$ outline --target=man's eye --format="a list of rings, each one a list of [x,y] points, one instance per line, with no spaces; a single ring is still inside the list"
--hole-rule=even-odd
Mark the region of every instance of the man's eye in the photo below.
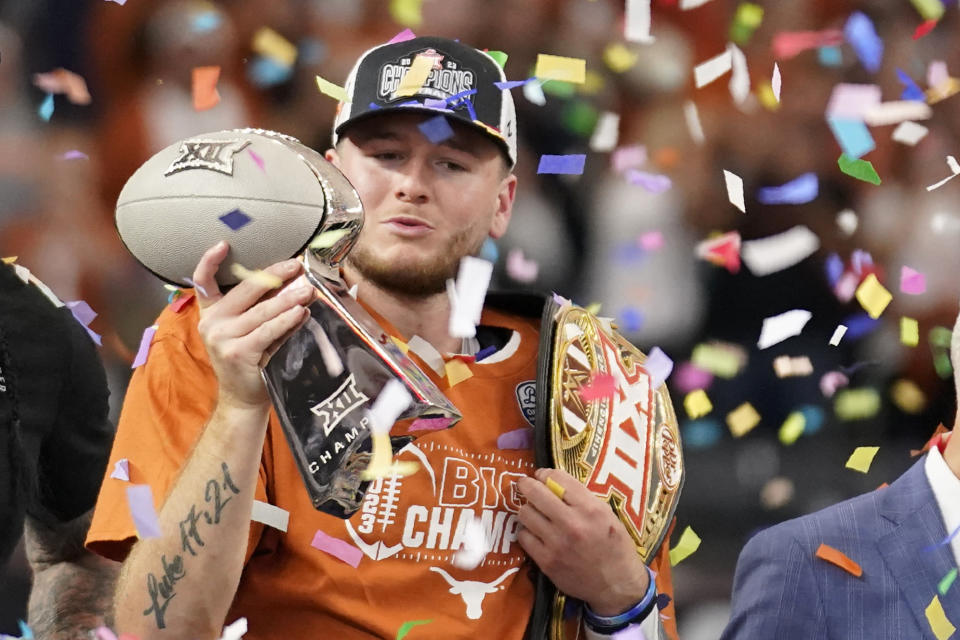
[[[452,171],[466,171],[467,169],[462,165],[452,161],[442,161],[441,165],[445,168]]]
[[[388,152],[376,152],[370,155],[377,159],[389,161],[390,160],[395,160],[399,158],[400,154],[396,152]]]

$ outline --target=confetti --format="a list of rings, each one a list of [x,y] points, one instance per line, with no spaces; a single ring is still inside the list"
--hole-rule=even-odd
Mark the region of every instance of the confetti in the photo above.
[[[325,552],[333,556],[355,568],[358,566],[364,554],[358,548],[343,540],[330,536],[321,530],[317,530],[311,544],[312,547]]]
[[[622,43],[617,42],[609,44],[604,50],[603,55],[604,64],[616,73],[622,73],[633,67],[636,63],[639,57],[637,53],[629,49]]]
[[[785,269],[794,266],[814,253],[820,248],[819,237],[805,226],[801,225],[782,233],[760,239],[743,242],[741,249],[741,256],[744,263],[755,276],[765,276]]]
[[[663,352],[660,348],[655,346],[651,350],[643,366],[649,374],[651,379],[651,388],[655,390],[661,386],[669,376],[673,369],[674,364],[672,359]]]
[[[643,187],[648,192],[657,194],[669,190],[672,186],[672,182],[668,176],[650,173],[634,169],[628,169],[625,173],[625,177],[629,183],[635,185]]]
[[[839,67],[843,62],[843,58],[842,53],[839,47],[831,46],[818,47],[818,59],[821,65],[828,67]]]
[[[705,136],[696,105],[693,101],[688,100],[684,104],[684,115],[687,128],[693,141],[698,145],[704,144],[705,140]]]
[[[454,422],[454,418],[440,417],[434,418],[418,418],[413,421],[409,428],[409,432],[424,431],[436,431],[446,429]]]
[[[739,406],[728,414],[726,418],[726,422],[732,435],[736,438],[740,438],[748,433],[759,424],[761,417],[749,402],[745,402]]]
[[[626,0],[625,9],[624,34],[625,40],[646,44],[654,43],[655,39],[650,33],[651,25],[651,0]]]
[[[680,0],[679,6],[681,10],[688,10],[696,8],[701,6],[705,4],[711,0]]]
[[[196,111],[203,111],[211,109],[219,103],[220,97],[217,87],[220,71],[220,66],[205,66],[203,67],[194,67],[192,71],[192,92],[193,106]]]
[[[860,159],[854,159],[849,157],[845,154],[841,154],[838,160],[838,165],[843,173],[860,180],[877,185],[881,184],[881,180],[879,176],[876,172],[871,162]]]
[[[454,132],[445,116],[439,115],[421,122],[417,125],[422,134],[433,144],[439,144],[454,136]]]
[[[341,229],[335,229],[322,232],[313,238],[308,246],[312,249],[317,250],[329,249],[338,243],[343,238],[354,232],[350,229],[345,228]]]
[[[837,390],[839,388],[847,385],[849,381],[846,375],[837,371],[832,371],[827,373],[821,378],[819,386],[823,395],[828,398],[833,397]]]
[[[851,469],[858,471],[865,474],[868,472],[874,458],[880,447],[857,447],[846,462],[845,467]]]
[[[476,325],[480,322],[483,304],[492,275],[493,266],[491,262],[470,256],[466,256],[461,259],[456,283],[448,282],[448,294],[451,299],[451,310],[448,328],[449,335],[456,338],[476,336]]]
[[[46,122],[49,122],[54,112],[54,98],[53,94],[47,94],[46,96],[38,108],[38,114],[40,118]]]
[[[497,447],[502,450],[515,450],[532,449],[534,442],[534,433],[532,428],[522,428],[516,430],[510,431],[499,435],[497,441]]]
[[[49,72],[33,74],[33,84],[46,94],[65,94],[72,104],[87,105],[92,101],[86,82],[82,76],[62,68],[59,68]]]
[[[681,392],[686,393],[698,389],[707,389],[712,383],[714,378],[712,373],[696,365],[692,362],[683,362],[677,369],[673,379],[674,386]]]
[[[542,87],[542,81],[531,81],[523,84],[523,95],[528,101],[539,106],[544,106],[546,103],[546,99]]]
[[[428,624],[432,622],[431,618],[426,620],[419,620],[409,621],[402,624],[397,633],[396,640],[403,640],[413,627]]]
[[[650,231],[642,234],[638,237],[637,242],[638,246],[647,251],[654,251],[660,249],[664,246],[664,240],[662,232],[658,231]]]
[[[671,566],[675,566],[682,561],[694,553],[699,547],[701,543],[701,539],[690,526],[687,526],[682,533],[680,538],[676,545],[669,550],[669,557]]]
[[[806,173],[781,186],[775,187],[765,187],[758,190],[756,199],[763,204],[801,204],[809,202],[816,198],[818,194],[818,179],[815,173]]]
[[[251,217],[244,213],[239,209],[235,209],[218,217],[218,219],[235,232],[252,221]]]
[[[408,28],[406,28],[400,32],[390,39],[387,44],[393,44],[413,39],[416,37],[415,33]]]
[[[162,535],[159,521],[154,506],[151,488],[149,485],[130,485],[126,491],[128,505],[139,539],[158,538]]]
[[[778,32],[773,36],[772,45],[773,57],[779,60],[786,60],[794,57],[800,53],[807,50],[822,47],[838,47],[844,43],[844,34],[838,30],[826,30],[819,32],[806,31],[802,32]]]
[[[926,289],[926,283],[924,274],[907,266],[902,266],[901,270],[900,287],[901,292],[911,295],[919,295],[925,293]]]
[[[916,10],[925,21],[937,21],[942,17],[945,9],[943,2],[940,0],[909,0]]]
[[[929,131],[927,127],[911,121],[907,121],[899,124],[894,130],[891,135],[891,139],[897,142],[911,146],[915,145],[926,136]]]
[[[518,248],[514,248],[508,253],[506,263],[506,271],[508,276],[517,282],[526,283],[531,283],[536,281],[539,269],[536,260],[525,258],[522,250]]]
[[[581,175],[584,169],[586,154],[556,155],[545,154],[541,155],[537,171],[538,174],[554,174]]]
[[[425,363],[439,375],[444,375],[444,363],[443,356],[428,342],[417,335],[414,335],[407,344],[403,346],[405,352],[408,350],[416,355]]]
[[[816,557],[831,563],[850,573],[856,577],[862,577],[862,568],[847,556],[838,550],[823,543],[821,543],[816,552]]]
[[[846,39],[851,45],[861,63],[868,72],[875,73],[879,70],[882,60],[884,46],[882,41],[877,34],[872,21],[863,12],[855,11],[850,16],[844,26],[843,32]]]
[[[859,158],[876,148],[875,141],[863,121],[835,118],[828,118],[828,124],[836,140],[840,146],[845,156],[852,158]]]
[[[427,79],[434,65],[434,58],[419,53],[414,59],[411,65],[404,74],[399,85],[394,93],[394,97],[406,97],[415,95],[420,91]]]
[[[393,461],[392,446],[389,434],[385,432],[371,432],[372,449],[370,461],[367,468],[362,471],[360,475],[361,479],[368,481],[391,476],[405,477],[417,472],[421,466],[416,462]]]
[[[592,402],[612,397],[616,391],[616,383],[615,379],[612,375],[594,372],[587,383],[580,386],[577,392],[583,400],[587,402]]]
[[[550,477],[547,477],[545,483],[548,489],[561,500],[563,500],[565,493],[565,488],[558,483]]]
[[[536,77],[531,77],[524,80],[512,81],[494,82],[494,85],[498,88],[502,90],[509,90],[518,87],[526,85],[536,80]]]
[[[919,342],[919,325],[917,320],[909,317],[901,317],[900,322],[900,339],[902,344],[912,347],[916,347]]]
[[[939,188],[955,177],[960,173],[960,166],[954,156],[947,156],[947,164],[951,171],[951,175],[932,185],[925,187],[928,192]]]
[[[803,434],[806,424],[806,419],[803,412],[795,411],[790,413],[778,431],[778,437],[781,443],[785,446],[789,446],[795,443],[798,438]]]
[[[723,170],[729,202],[738,208],[741,212],[745,213],[745,202],[744,197],[743,182],[741,178],[730,171]]]
[[[290,514],[285,510],[269,503],[258,500],[254,500],[252,506],[251,521],[262,523],[279,530],[287,533]]]
[[[451,359],[445,363],[445,376],[447,379],[449,387],[452,387],[472,377],[473,373],[465,362],[458,359]]]
[[[728,47],[731,53],[732,74],[729,84],[729,90],[735,102],[739,104],[743,103],[750,94],[750,79],[745,54],[735,45],[729,42]]]
[[[778,509],[786,505],[793,499],[795,491],[794,483],[790,479],[780,476],[769,479],[760,492],[760,500],[763,507],[769,510],[773,510]]]
[[[896,406],[905,413],[910,414],[919,414],[926,406],[926,397],[922,390],[912,380],[902,379],[898,379],[891,387],[890,392],[891,398]]]
[[[253,36],[251,48],[257,53],[274,61],[284,67],[292,67],[296,60],[297,54],[297,47],[274,30],[267,27],[261,27]]]
[[[410,405],[414,401],[404,384],[396,379],[390,379],[380,391],[369,410],[370,429],[372,433],[388,434],[397,420]]]
[[[695,85],[698,89],[711,83],[732,69],[733,63],[733,56],[731,48],[727,48],[724,52],[715,56],[704,62],[697,65],[694,69]]]
[[[345,88],[327,80],[318,75],[315,76],[315,81],[319,91],[323,94],[328,96],[340,102],[346,103],[349,102],[349,96]]]
[[[954,582],[958,574],[958,569],[955,567],[950,570],[938,584],[938,591],[941,596],[945,596],[947,591],[948,591]]]
[[[158,325],[153,325],[144,329],[138,351],[131,366],[134,369],[146,363],[149,351],[154,335],[158,328]]]
[[[793,377],[801,377],[809,375],[813,373],[813,366],[808,356],[794,357],[784,355],[776,358],[773,363],[773,368],[778,378]]]
[[[738,345],[716,342],[697,344],[691,355],[691,362],[699,368],[719,377],[729,379],[735,376],[747,363],[747,355],[745,350]]]
[[[857,289],[855,294],[857,299],[871,318],[876,319],[881,315],[892,299],[892,295],[883,286],[877,279],[875,275],[871,272],[863,281]]]
[[[840,342],[847,330],[847,326],[840,324],[836,328],[830,339],[829,344],[832,346],[838,346]]]
[[[596,126],[591,136],[589,147],[592,151],[599,152],[606,152],[613,151],[616,147],[619,135],[619,126],[620,118],[619,114],[607,111],[601,113]]]
[[[881,104],[881,89],[878,85],[864,84],[839,83],[833,88],[826,110],[826,118],[831,119],[850,120],[863,121],[866,113]]]
[[[912,35],[913,40],[918,40],[932,31],[939,22],[936,20],[927,20],[919,25],[914,32],[913,37]]]
[[[239,640],[248,632],[248,623],[246,617],[242,617],[225,627],[219,640]]]
[[[757,345],[759,349],[766,349],[791,337],[799,335],[812,316],[811,312],[806,310],[794,309],[775,316],[765,318],[762,325],[761,332]]]
[[[95,640],[118,640],[117,637],[112,630],[104,626],[100,626],[94,630],[96,636]]]
[[[845,421],[849,421],[865,419],[872,417],[879,411],[881,399],[877,391],[871,388],[862,388],[858,389],[847,389],[837,392],[834,401],[834,411],[838,418]]]
[[[782,83],[781,73],[777,63],[775,62],[772,76],[771,87],[775,98],[778,103],[780,102]]]
[[[550,79],[573,83],[581,84],[585,82],[586,66],[586,60],[582,59],[543,54],[538,54],[534,74],[538,78],[542,80]]]
[[[913,80],[908,74],[898,67],[896,73],[898,80],[904,87],[904,89],[900,96],[902,100],[908,100],[925,101],[926,97],[923,91]]]
[[[278,277],[261,270],[250,270],[238,263],[232,263],[230,270],[232,275],[242,280],[250,280],[260,286],[270,289],[279,289],[283,284],[283,280]]]
[[[410,27],[418,27],[422,22],[422,0],[390,0],[389,9],[391,17],[398,23],[403,26]]]
[[[129,463],[128,459],[124,458],[115,462],[113,470],[110,475],[110,478],[128,482],[130,481],[129,474]]]
[[[742,2],[738,6],[731,24],[730,31],[730,39],[741,45],[746,44],[760,25],[764,14],[763,8],[758,5],[747,2]]]
[[[634,145],[617,148],[611,156],[611,165],[614,171],[618,173],[622,173],[629,169],[643,166],[647,161],[647,152],[645,147],[641,145]]]
[[[925,614],[929,624],[937,640],[948,640],[954,633],[956,629],[946,616],[938,595],[934,595],[932,600],[925,610]]]
[[[895,101],[877,104],[866,110],[864,114],[864,121],[871,126],[883,126],[902,123],[906,121],[929,119],[932,115],[932,110],[927,104],[916,101]]]
[[[687,394],[684,400],[684,407],[688,415],[692,419],[699,418],[708,414],[712,411],[713,407],[705,391],[700,388]]]

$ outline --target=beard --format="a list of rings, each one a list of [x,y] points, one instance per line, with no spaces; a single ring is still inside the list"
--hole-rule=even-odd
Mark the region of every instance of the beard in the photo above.
[[[478,255],[486,238],[474,239],[472,229],[466,229],[457,233],[450,241],[448,250],[437,255],[429,256],[406,268],[399,268],[370,249],[364,244],[360,243],[349,253],[347,260],[362,277],[382,289],[401,296],[421,298],[445,292],[447,280],[456,279],[461,259],[468,255]]]

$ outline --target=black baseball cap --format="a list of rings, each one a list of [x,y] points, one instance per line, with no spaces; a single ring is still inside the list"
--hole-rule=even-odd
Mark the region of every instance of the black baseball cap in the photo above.
[[[438,37],[417,37],[404,41],[379,45],[368,50],[360,57],[348,76],[345,87],[350,102],[339,103],[332,138],[335,146],[342,132],[351,124],[386,112],[406,112],[443,114],[457,122],[462,122],[491,137],[504,151],[511,167],[517,162],[515,104],[509,90],[499,88],[494,83],[506,81],[503,69],[489,54],[456,41]],[[431,65],[427,78],[412,95],[397,95],[401,82],[418,56],[428,59]]]

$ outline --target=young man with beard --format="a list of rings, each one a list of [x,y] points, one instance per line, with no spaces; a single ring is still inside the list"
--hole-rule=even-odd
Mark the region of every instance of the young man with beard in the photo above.
[[[341,271],[346,283],[358,286],[358,300],[391,335],[407,342],[417,335],[447,359],[493,346],[494,354],[468,365],[473,376],[452,387],[421,360],[419,365],[464,414],[456,427],[426,434],[396,455],[423,466],[415,475],[373,481],[360,511],[346,521],[314,510],[273,411],[259,369],[270,346],[306,320],[314,289],[296,285],[302,267],[293,259],[267,269],[290,286],[277,296],[250,279],[220,293],[213,276],[229,250],[223,243],[206,252],[195,271],[196,303],[161,315],[148,362],[136,372],[129,390],[111,460],[130,459],[131,482],[151,484],[155,498],[166,496],[159,514],[163,536],[138,542],[118,484],[105,483],[87,545],[111,558],[126,559],[116,596],[117,626],[142,638],[217,638],[223,624],[245,615],[252,638],[393,638],[406,623],[418,621],[411,638],[523,638],[535,591],[525,563],[530,559],[567,595],[584,601],[590,611],[589,634],[607,634],[633,623],[650,639],[660,636],[655,586],[630,537],[610,508],[561,470],[536,469],[530,449],[499,449],[497,436],[526,425],[518,391],[536,377],[539,321],[487,308],[480,323],[491,344],[450,337],[446,280],[455,277],[461,258],[478,253],[486,237],[501,237],[510,219],[517,181],[511,170],[516,158],[514,110],[510,94],[492,85],[505,77],[491,56],[456,42],[438,38],[420,38],[374,48],[362,56],[346,85],[352,102],[342,106],[335,123],[334,146],[326,155],[353,183],[364,205],[364,229]],[[450,563],[470,521],[479,521],[488,532],[486,562],[469,572]],[[395,96],[401,73],[419,54],[432,57],[435,71],[414,96]],[[268,502],[291,513],[285,534],[249,520],[254,500]],[[365,555],[355,567],[310,545],[333,537],[360,548]],[[431,143],[419,125],[444,113],[453,135]],[[666,544],[656,563],[661,592],[670,592]],[[565,489],[562,499],[545,486],[548,477]]]

